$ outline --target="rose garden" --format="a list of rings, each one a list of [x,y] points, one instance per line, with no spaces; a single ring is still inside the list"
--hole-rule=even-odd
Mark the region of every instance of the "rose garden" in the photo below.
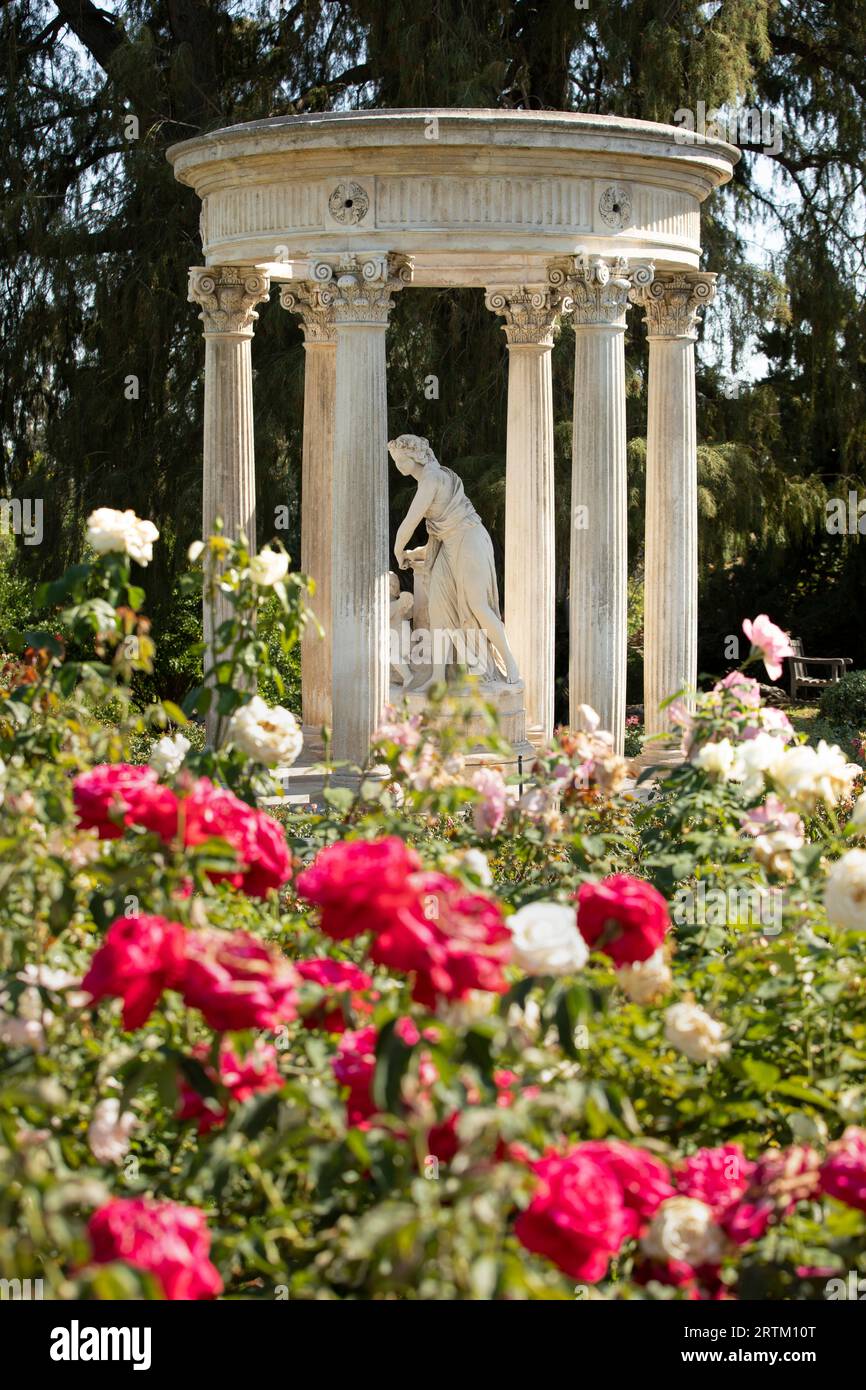
[[[135,669],[153,659],[142,591],[130,582],[131,556],[143,565],[158,542],[150,523],[104,510],[89,521],[95,556],[46,588],[57,631],[34,633],[4,671],[3,738],[3,1275],[48,1280],[55,1297],[526,1298],[805,1298],[859,1258],[866,1207],[866,1143],[862,1090],[866,801],[862,769],[835,746],[800,742],[783,713],[762,705],[757,675],[777,670],[788,642],[765,616],[745,625],[753,640],[746,665],[675,711],[686,757],[643,797],[592,711],[536,752],[528,790],[490,764],[465,766],[467,699],[442,691],[433,720],[389,714],[374,736],[371,769],[355,788],[326,786],[319,812],[256,810],[270,767],[297,757],[301,737],[291,713],[250,694],[243,672],[267,676],[268,647],[256,633],[256,611],[276,597],[280,643],[290,649],[304,620],[305,586],[275,548],[257,555],[218,535],[195,552],[228,607],[212,679],[190,693],[186,712],[163,702],[137,710],[128,695]],[[741,894],[746,913],[674,924],[671,903],[685,884]],[[214,706],[227,726],[218,750],[204,746],[188,720]],[[783,908],[766,929],[759,904],[775,894]],[[73,662],[66,641],[90,653]]]

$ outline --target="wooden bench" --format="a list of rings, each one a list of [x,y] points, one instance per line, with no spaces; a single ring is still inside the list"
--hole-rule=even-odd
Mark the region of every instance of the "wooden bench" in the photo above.
[[[851,658],[843,657],[806,657],[803,652],[801,639],[791,638],[794,655],[788,658],[790,678],[790,694],[792,699],[796,700],[801,689],[811,693],[818,693],[826,687],[839,681],[853,664]],[[827,675],[808,675],[807,667],[817,667],[829,668]]]

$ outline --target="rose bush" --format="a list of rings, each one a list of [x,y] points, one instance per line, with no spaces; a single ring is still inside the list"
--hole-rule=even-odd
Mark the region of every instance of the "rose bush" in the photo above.
[[[742,670],[675,709],[686,761],[643,788],[590,709],[538,753],[521,786],[496,761],[504,751],[491,720],[483,737],[492,763],[480,775],[465,760],[486,712],[456,693],[441,694],[424,718],[387,713],[356,791],[328,784],[320,811],[265,811],[269,764],[290,758],[298,743],[294,720],[255,697],[249,676],[268,660],[256,614],[277,598],[281,644],[291,648],[302,628],[304,583],[278,548],[257,555],[219,535],[196,550],[208,602],[219,591],[232,611],[218,634],[219,659],[185,705],[136,705],[132,686],[154,653],[129,563],[146,564],[155,538],[134,516],[93,519],[94,558],[44,590],[45,630],[4,636],[11,653],[0,684],[0,1277],[42,1278],[50,1298],[574,1298],[731,1298],[821,1298],[823,1272],[866,1271],[866,1050],[862,768],[833,747],[806,748]],[[764,616],[748,625],[756,659],[778,664],[785,639]],[[214,746],[204,746],[195,719],[216,715]]]

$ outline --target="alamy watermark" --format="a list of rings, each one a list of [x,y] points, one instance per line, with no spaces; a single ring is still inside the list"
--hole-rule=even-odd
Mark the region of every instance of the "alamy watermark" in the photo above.
[[[0,535],[14,534],[22,536],[25,545],[32,546],[40,545],[44,536],[43,519],[44,511],[42,498],[0,498]]]
[[[680,108],[674,113],[673,122],[678,128],[675,138],[677,144],[700,144],[712,139],[722,139],[731,144],[751,148],[759,147],[765,154],[779,154],[782,147],[780,122],[772,111],[756,107],[711,108],[707,111],[706,102],[698,101],[695,108]]]
[[[782,889],[747,886],[709,887],[702,880],[693,888],[678,889],[672,902],[671,913],[674,922],[680,925],[749,927],[766,936],[777,936],[782,930],[785,895]]]

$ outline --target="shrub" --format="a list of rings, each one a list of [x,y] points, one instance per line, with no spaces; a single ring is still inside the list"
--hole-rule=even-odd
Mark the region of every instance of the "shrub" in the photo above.
[[[866,671],[850,671],[841,680],[826,687],[822,693],[820,701],[820,710],[822,715],[831,722],[840,725],[856,726],[859,730],[866,729]]]

